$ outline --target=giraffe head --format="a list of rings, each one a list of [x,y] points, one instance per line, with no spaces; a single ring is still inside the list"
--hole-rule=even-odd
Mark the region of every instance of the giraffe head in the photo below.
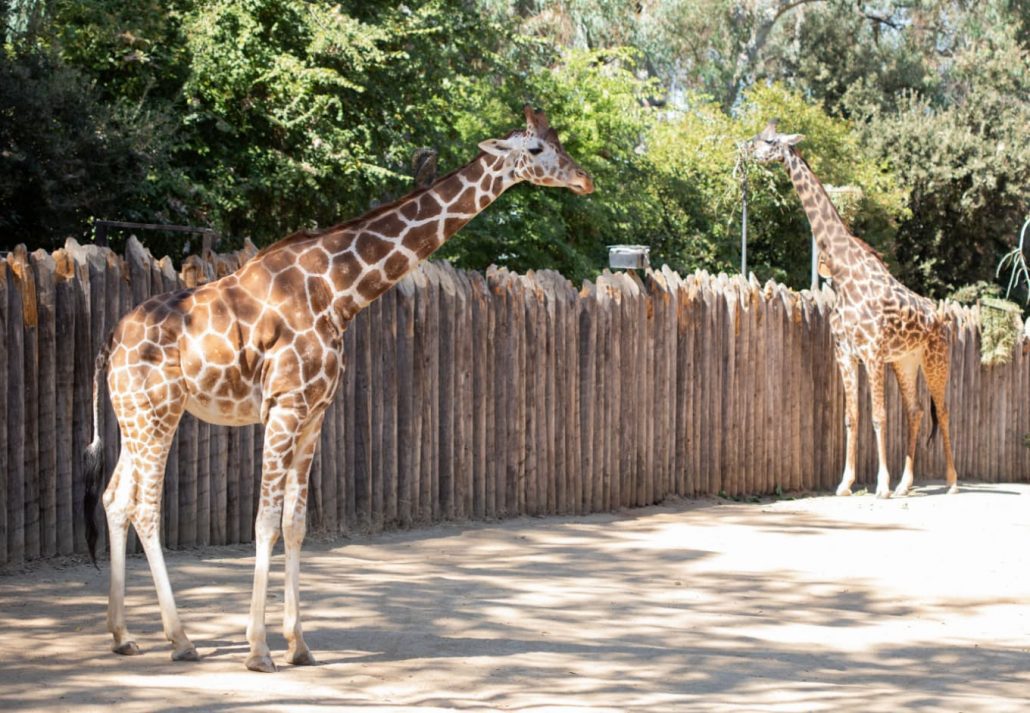
[[[782,134],[777,132],[778,119],[772,119],[762,131],[745,144],[746,150],[749,156],[756,161],[763,163],[774,161],[784,162],[790,147],[805,139],[803,134]]]
[[[523,107],[528,124],[526,129],[513,131],[503,139],[490,139],[480,143],[479,148],[487,154],[502,158],[514,181],[527,181],[539,185],[568,188],[577,194],[584,195],[594,191],[593,179],[564,151],[556,131],[549,126],[547,117],[542,110],[535,110],[528,104]]]

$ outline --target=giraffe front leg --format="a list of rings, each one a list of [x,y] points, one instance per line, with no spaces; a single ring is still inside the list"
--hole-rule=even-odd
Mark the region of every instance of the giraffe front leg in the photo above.
[[[317,662],[304,641],[299,611],[299,575],[300,553],[305,525],[305,515],[295,516],[285,515],[284,521],[285,577],[285,596],[283,626],[283,632],[288,644],[287,661],[294,665],[315,665]]]
[[[298,444],[293,467],[288,471],[283,519],[283,532],[285,556],[285,586],[283,632],[288,644],[288,662],[294,665],[315,665],[316,661],[304,641],[299,611],[299,581],[300,553],[306,529],[306,503],[308,491],[308,475],[321,427],[322,417],[320,416],[305,427],[303,439]]]
[[[283,507],[291,472],[304,461],[310,466],[311,453],[304,455],[306,410],[277,405],[269,409],[266,422],[260,502],[255,528],[256,550],[254,585],[247,634],[250,652],[245,664],[248,669],[261,672],[274,672],[276,668],[267,644],[265,621],[268,579],[272,550],[283,522]],[[296,548],[287,543],[287,593],[291,591],[291,560],[295,571],[299,571],[299,549],[295,529],[292,525],[284,528],[296,543]],[[291,640],[291,661],[297,648]],[[298,630],[300,622],[294,622]]]
[[[838,348],[837,358],[845,393],[846,461],[841,481],[836,491],[837,496],[845,496],[852,494],[851,488],[856,478],[858,409],[858,367],[856,358],[843,353]]]
[[[904,496],[908,494],[914,480],[914,457],[923,413],[918,404],[917,391],[917,378],[921,354],[917,353],[891,364],[897,378],[905,409],[908,428],[908,436],[905,465],[902,476],[894,492],[894,496]]]
[[[869,380],[873,424],[878,454],[878,464],[876,495],[879,498],[889,498],[891,494],[889,485],[890,477],[886,453],[886,424],[884,384],[884,365],[882,361],[866,361],[866,368]]]

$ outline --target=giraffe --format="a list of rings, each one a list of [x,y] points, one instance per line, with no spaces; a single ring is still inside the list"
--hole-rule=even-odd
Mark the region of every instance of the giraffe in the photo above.
[[[342,336],[350,320],[509,188],[521,182],[568,188],[580,196],[593,192],[593,179],[568,156],[543,112],[525,106],[527,128],[479,143],[480,153],[467,165],[393,202],[320,232],[300,231],[260,251],[236,271],[211,283],[150,298],[122,318],[97,356],[94,380],[94,438],[86,452],[86,537],[94,562],[97,530],[94,518],[103,472],[100,420],[100,381],[105,375],[122,438],[120,455],[102,499],[109,527],[111,571],[107,623],[117,654],[134,655],[140,650],[126,627],[124,604],[126,539],[129,523],[135,528],[148,559],[173,660],[195,660],[199,658],[179,619],[159,540],[162,486],[166,460],[177,424],[185,411],[214,424],[243,425],[261,422],[265,427],[260,499],[255,522],[256,561],[247,637],[249,652],[246,668],[264,673],[277,670],[266,642],[265,608],[271,552],[281,529],[285,553],[285,592],[283,629],[288,645],[288,663],[309,666],[316,662],[304,640],[299,613],[299,559],[304,534],[309,469],[326,409],[335,394],[343,367]]]
[[[846,464],[836,495],[849,495],[856,476],[858,406],[858,361],[863,361],[869,380],[873,422],[878,452],[877,497],[890,497],[890,477],[886,459],[884,387],[885,364],[890,364],[898,380],[908,421],[907,448],[904,470],[894,495],[906,495],[913,484],[915,447],[923,413],[917,401],[917,376],[921,366],[931,395],[931,440],[940,426],[945,451],[947,492],[954,493],[958,490],[949,431],[949,417],[945,400],[949,366],[949,326],[930,300],[911,291],[894,278],[880,257],[868,244],[851,234],[823,187],[794,146],[804,138],[801,134],[779,134],[774,120],[746,144],[749,154],[759,162],[777,161],[783,163],[803,205],[817,245],[819,275],[830,280],[837,298],[830,319],[836,358],[845,388],[846,406]]]

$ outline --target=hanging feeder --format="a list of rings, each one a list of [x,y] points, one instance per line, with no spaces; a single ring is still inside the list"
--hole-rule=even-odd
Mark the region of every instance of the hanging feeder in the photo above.
[[[644,269],[650,267],[649,258],[650,247],[641,245],[608,245],[609,253],[609,267],[616,269]]]

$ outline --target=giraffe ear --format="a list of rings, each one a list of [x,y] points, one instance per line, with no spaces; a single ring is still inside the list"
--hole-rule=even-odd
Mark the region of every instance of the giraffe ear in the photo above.
[[[533,109],[532,105],[528,103],[523,106],[524,113],[527,123],[527,129],[538,136],[543,137],[549,131],[549,121],[545,113],[541,108]]]
[[[488,154],[496,156],[503,156],[514,147],[508,141],[499,139],[490,139],[480,142],[478,145],[479,149]]]
[[[782,135],[778,138],[783,145],[791,146],[800,143],[806,136],[802,134],[791,134],[789,135]]]

